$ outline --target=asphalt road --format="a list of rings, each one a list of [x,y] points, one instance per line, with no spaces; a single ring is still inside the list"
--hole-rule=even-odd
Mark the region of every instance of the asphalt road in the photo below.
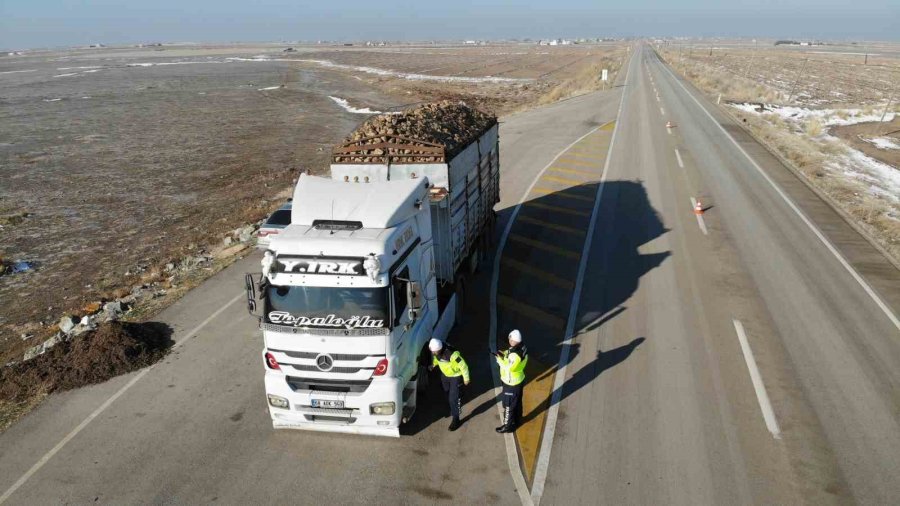
[[[892,318],[900,307],[900,273],[802,183],[711,104],[668,71],[649,48],[643,48],[632,63],[607,174],[581,300],[573,357],[567,368],[555,439],[542,499],[545,504],[816,504],[839,503],[896,504],[900,497],[900,349],[900,329]],[[692,209],[692,197],[702,201],[704,232]],[[747,352],[752,353],[758,376],[754,384]]]
[[[256,253],[215,276],[156,318],[174,329],[173,340],[180,343],[166,360],[145,372],[120,377],[103,384],[52,396],[39,408],[0,436],[0,494],[9,494],[8,504],[108,503],[186,503],[264,504],[281,503],[392,504],[445,502],[499,504],[519,504],[519,496],[510,475],[504,439],[493,431],[499,420],[494,409],[492,383],[487,354],[487,272],[478,275],[468,297],[469,321],[451,337],[466,355],[475,375],[464,410],[465,424],[458,432],[449,433],[446,401],[435,394],[399,440],[272,430],[264,399],[261,336],[243,307],[243,274],[260,270]],[[501,120],[502,205],[519,200],[532,178],[570,142],[615,117],[620,89],[579,97]]]

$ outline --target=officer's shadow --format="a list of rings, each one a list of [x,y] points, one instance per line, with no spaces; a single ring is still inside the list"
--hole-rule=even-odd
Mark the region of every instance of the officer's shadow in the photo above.
[[[608,351],[599,350],[595,358],[589,363],[583,366],[561,385],[559,389],[554,391],[535,408],[524,414],[523,423],[530,421],[547,410],[554,402],[559,403],[593,381],[605,371],[614,367],[627,359],[638,346],[645,341],[645,337],[639,337],[626,344]],[[544,376],[551,376],[551,378],[538,377],[534,380],[551,379],[555,375],[556,367],[544,372]],[[570,365],[573,357],[577,356],[578,344],[572,344],[574,349],[570,350]]]

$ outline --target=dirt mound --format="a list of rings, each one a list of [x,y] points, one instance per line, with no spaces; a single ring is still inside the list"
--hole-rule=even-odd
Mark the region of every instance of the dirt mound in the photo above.
[[[464,103],[446,100],[439,102],[426,104],[415,107],[398,114],[387,113],[375,116],[367,120],[345,139],[344,147],[373,145],[372,149],[359,149],[358,154],[379,156],[385,154],[383,147],[373,147],[390,141],[389,136],[398,136],[443,146],[448,160],[481,135],[497,121],[496,117],[480,111]],[[363,162],[362,156],[339,156],[336,151],[333,161],[337,163]],[[444,161],[423,154],[406,162],[437,162]],[[409,150],[400,150],[389,155],[409,155],[415,151]]]
[[[145,323],[108,322],[100,325],[97,330],[78,336],[67,342],[60,343],[43,354],[31,360],[0,369],[0,400],[15,401],[23,400],[41,393],[50,393],[102,382],[108,379],[152,364],[164,356],[171,345],[171,330],[167,325],[153,322]]]

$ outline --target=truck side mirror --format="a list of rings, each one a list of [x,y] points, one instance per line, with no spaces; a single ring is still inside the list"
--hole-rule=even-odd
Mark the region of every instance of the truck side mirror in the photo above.
[[[256,312],[257,308],[256,285],[253,274],[247,273],[245,276],[245,284],[247,299],[247,304],[248,312],[253,316],[257,318],[261,317]]]
[[[422,308],[424,298],[421,289],[421,283],[414,281],[407,282],[407,294],[408,308],[412,310],[417,311]]]

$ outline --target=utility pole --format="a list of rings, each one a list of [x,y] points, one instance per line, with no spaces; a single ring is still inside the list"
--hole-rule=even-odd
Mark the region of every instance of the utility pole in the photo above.
[[[809,59],[808,57],[804,62],[799,71],[796,79],[791,88],[787,101],[789,104],[793,96],[796,88],[802,76],[804,70]]]
[[[709,52],[708,56],[711,57],[712,55],[712,46],[711,44],[709,48]]]
[[[866,45],[865,48],[865,54],[864,65],[867,65],[868,55],[868,45]]]

